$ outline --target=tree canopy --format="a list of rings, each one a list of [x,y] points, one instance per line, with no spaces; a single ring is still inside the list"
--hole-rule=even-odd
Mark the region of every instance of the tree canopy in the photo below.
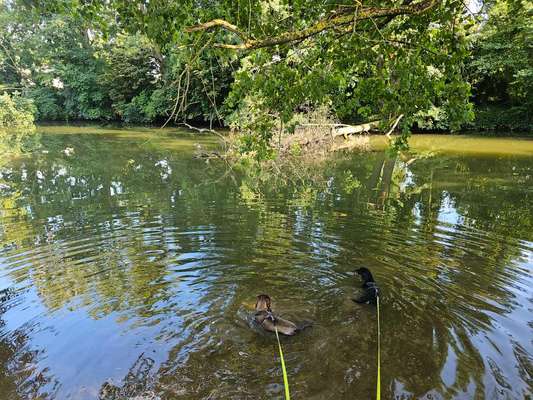
[[[474,88],[473,99],[476,104],[481,105],[481,111],[478,116],[480,125],[488,127],[497,126],[503,127],[512,126],[530,130],[533,123],[529,112],[533,107],[533,5],[529,2],[514,1],[510,2],[502,1],[496,1],[488,11],[486,22],[480,28],[472,37],[472,52],[468,66],[468,77]]]
[[[411,129],[455,130],[468,126],[474,118],[483,127],[510,126],[531,129],[531,121],[526,109],[531,106],[531,5],[521,0],[497,0],[484,3],[476,13],[462,0],[337,1],[281,0],[246,1],[242,0],[184,1],[110,0],[106,2],[90,2],[79,0],[19,0],[2,4],[0,20],[0,75],[4,86],[19,88],[24,96],[35,100],[38,119],[82,119],[103,120],[118,119],[132,123],[163,123],[193,121],[234,127],[242,134],[243,150],[269,156],[272,136],[277,131],[293,132],[294,114],[323,107],[342,122],[357,123],[380,120],[384,127],[403,114],[399,126],[402,134],[395,144],[401,148]],[[511,109],[514,120],[482,122],[483,113],[489,105]]]

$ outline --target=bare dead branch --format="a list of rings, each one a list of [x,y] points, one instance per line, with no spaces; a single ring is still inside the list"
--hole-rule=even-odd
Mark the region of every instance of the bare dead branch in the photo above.
[[[210,128],[198,128],[191,125],[186,122],[182,122],[178,125],[182,125],[186,127],[191,130],[194,130],[200,133],[210,133],[214,134],[219,137],[226,146],[228,145],[227,139],[221,134],[215,130]]]
[[[198,131],[196,132],[203,133],[207,132],[212,133],[217,133],[215,130],[207,128],[198,128],[191,125],[185,122],[183,122],[179,124],[185,126],[188,128],[188,129]]]

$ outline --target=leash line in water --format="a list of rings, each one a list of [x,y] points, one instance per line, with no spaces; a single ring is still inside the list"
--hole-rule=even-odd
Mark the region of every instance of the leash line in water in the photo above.
[[[279,350],[280,357],[284,383],[285,395],[286,400],[290,400],[290,394],[289,387],[288,378],[285,365],[282,349],[276,325],[274,324],[277,341]]]
[[[377,381],[376,396],[376,400],[380,400],[381,396],[381,387],[380,382],[381,378],[380,367],[380,316],[379,307],[380,309],[379,295],[376,296],[377,300]]]

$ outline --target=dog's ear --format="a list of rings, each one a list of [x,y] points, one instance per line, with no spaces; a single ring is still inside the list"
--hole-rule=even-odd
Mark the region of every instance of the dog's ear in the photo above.
[[[369,269],[365,267],[362,267],[358,269],[354,272],[361,276],[362,279],[366,281],[373,281],[373,277]]]
[[[267,310],[270,310],[271,306],[271,300],[269,296],[265,294],[260,294],[262,295],[257,296],[256,306],[255,306],[257,310],[257,308],[260,303],[262,303],[266,306]]]
[[[271,298],[267,295],[265,295],[266,305],[267,303],[267,309],[270,310],[271,310]]]

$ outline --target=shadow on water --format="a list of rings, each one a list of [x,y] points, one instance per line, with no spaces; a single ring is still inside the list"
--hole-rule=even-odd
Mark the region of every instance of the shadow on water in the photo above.
[[[42,139],[44,151],[5,165],[0,171],[0,390],[8,399],[186,399],[284,398],[274,336],[250,328],[249,320],[257,293],[270,293],[276,309],[292,320],[313,320],[315,325],[295,338],[282,338],[294,398],[315,399],[373,399],[376,370],[376,309],[351,302],[358,286],[352,271],[362,264],[372,269],[382,289],[382,384],[385,398],[470,398],[521,399],[532,391],[533,275],[533,157],[521,153],[481,154],[445,153],[430,157],[387,159],[381,152],[340,157],[320,167],[323,180],[302,187],[270,185],[251,176],[225,177],[223,167],[192,158],[196,142],[205,147],[215,146],[211,138],[181,134],[123,131],[54,131],[49,127]]]

